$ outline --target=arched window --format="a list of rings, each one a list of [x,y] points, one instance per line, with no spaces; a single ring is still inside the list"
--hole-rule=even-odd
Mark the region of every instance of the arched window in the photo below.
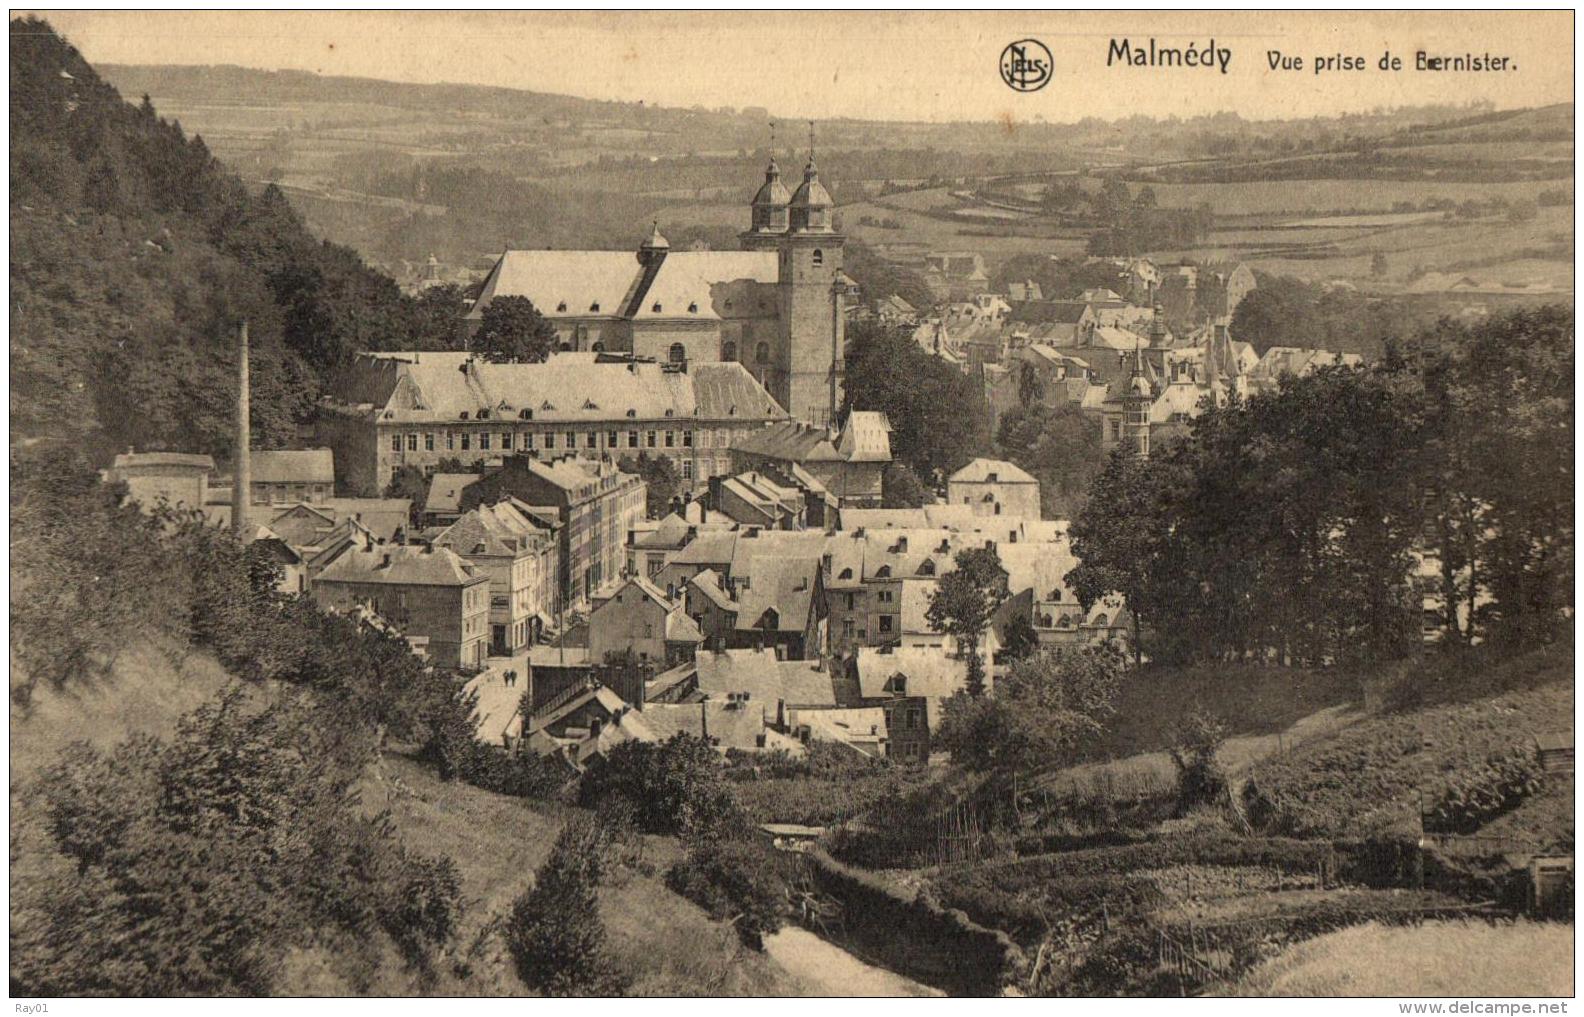
[[[561,342],[558,349],[562,352],[570,352],[572,348],[571,344],[568,342]]]
[[[722,361],[731,362],[737,359],[736,342],[728,340],[723,343],[722,348]]]
[[[821,249],[815,249],[812,254],[812,264],[817,267],[823,265],[823,253]]]
[[[681,363],[686,361],[686,351],[685,347],[681,342],[671,344],[668,353],[668,360],[672,363]]]
[[[603,341],[595,341],[592,346],[592,350],[595,352],[602,352],[606,349]]]
[[[918,574],[924,576],[934,576],[936,573],[936,566],[932,559],[926,559],[919,565]]]
[[[1104,628],[1109,625],[1109,621],[1108,616],[1102,613],[1096,616],[1093,622],[1095,627]]]
[[[767,342],[759,342],[756,347],[755,356],[755,363],[764,364],[769,362],[769,346]]]

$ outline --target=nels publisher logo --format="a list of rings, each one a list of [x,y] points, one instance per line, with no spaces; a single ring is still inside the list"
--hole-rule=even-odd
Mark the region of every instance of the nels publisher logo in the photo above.
[[[1048,83],[1053,73],[1054,63],[1050,50],[1040,41],[1033,39],[1025,39],[1009,44],[1003,51],[1000,58],[1000,71],[1003,81],[1012,89],[1022,92],[1037,91]]]

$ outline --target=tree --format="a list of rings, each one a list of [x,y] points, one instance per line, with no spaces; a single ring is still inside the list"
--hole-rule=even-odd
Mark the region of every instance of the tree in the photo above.
[[[615,995],[624,990],[626,979],[617,971],[608,954],[605,928],[599,914],[596,890],[610,839],[592,816],[578,815],[570,820],[557,839],[548,859],[536,874],[532,889],[515,900],[506,927],[506,941],[520,977],[528,986],[551,996]]]
[[[857,409],[884,412],[892,425],[892,456],[912,468],[921,477],[932,483],[937,474],[948,474],[989,449],[988,412],[981,385],[953,367],[923,351],[913,339],[910,329],[871,322],[857,323],[849,330],[845,366],[843,415]]]
[[[660,518],[672,511],[672,503],[681,488],[681,477],[670,457],[660,456],[650,457],[647,451],[641,451],[637,457],[624,456],[618,462],[618,468],[624,472],[635,474],[642,478],[646,486],[646,512],[650,519]]]
[[[978,698],[984,691],[984,671],[979,652],[979,642],[994,611],[1009,595],[1008,576],[993,548],[967,548],[956,555],[953,570],[945,574],[932,592],[926,618],[934,630],[950,634],[958,640],[960,653],[967,661],[969,693]]]
[[[882,508],[918,508],[933,500],[931,493],[913,470],[906,463],[894,462],[886,467],[882,477]]]
[[[609,752],[605,764],[585,774],[579,786],[579,804],[595,806],[613,797],[624,798],[632,805],[636,825],[647,833],[702,835],[742,825],[742,814],[724,778],[718,754],[702,739],[682,732],[661,743],[626,742]]]
[[[413,464],[402,464],[393,470],[391,479],[382,496],[389,499],[408,499],[411,503],[409,514],[409,525],[415,530],[419,528],[422,520],[427,499],[430,474],[422,468]]]
[[[411,348],[415,350],[455,350],[461,348],[461,319],[467,305],[465,294],[460,286],[450,283],[428,287],[413,302],[414,325]]]
[[[1018,611],[1013,613],[1007,624],[1003,638],[1002,655],[1007,661],[1020,661],[1034,654],[1039,649],[1038,636],[1028,612]]]
[[[1064,577],[1086,610],[1113,592],[1124,597],[1134,619],[1135,661],[1142,661],[1142,613],[1149,596],[1157,548],[1164,532],[1157,496],[1157,475],[1152,475],[1147,464],[1123,446],[1114,450],[1092,487],[1084,509],[1073,522],[1070,533],[1072,551],[1080,563]]]
[[[545,361],[559,347],[555,328],[534,306],[528,298],[515,295],[494,297],[484,308],[478,328],[468,347],[491,363],[533,363]]]
[[[977,772],[994,774],[1008,781],[1015,806],[1019,779],[1032,773],[1075,762],[1082,747],[1102,733],[1113,713],[1125,663],[1120,653],[1107,643],[1075,649],[1048,650],[1017,661],[997,685],[994,697],[957,694],[946,701],[939,743],[951,752],[953,761]]]

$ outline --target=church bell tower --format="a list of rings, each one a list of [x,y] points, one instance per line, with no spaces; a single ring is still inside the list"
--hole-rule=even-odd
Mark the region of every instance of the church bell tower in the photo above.
[[[841,311],[842,249],[845,238],[833,228],[833,201],[818,177],[811,123],[809,155],[800,186],[788,197],[773,156],[766,170],[765,181],[753,200],[751,228],[740,236],[745,250],[776,250],[778,257],[777,283],[779,318],[778,338],[767,377],[769,391],[795,419],[820,426],[834,426],[834,407],[839,404],[844,348],[844,323]]]

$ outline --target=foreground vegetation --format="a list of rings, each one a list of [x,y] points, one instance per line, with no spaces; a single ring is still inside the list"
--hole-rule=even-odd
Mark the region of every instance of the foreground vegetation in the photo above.
[[[1415,927],[1386,927],[1368,923],[1322,936],[1293,947],[1255,969],[1229,987],[1226,994],[1246,996],[1543,996],[1566,997],[1574,993],[1572,972],[1573,926],[1526,922],[1499,926],[1478,922],[1433,922]]]

